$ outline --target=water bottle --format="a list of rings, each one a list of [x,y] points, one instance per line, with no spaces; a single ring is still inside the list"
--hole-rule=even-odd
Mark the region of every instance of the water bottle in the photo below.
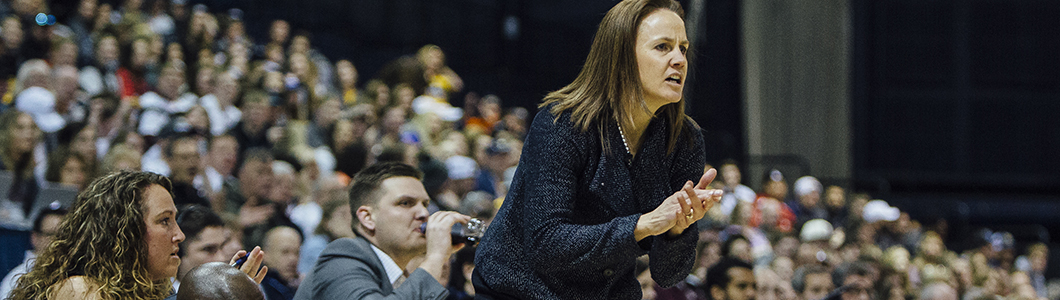
[[[451,231],[452,243],[455,245],[462,243],[469,247],[474,247],[481,239],[485,231],[485,223],[478,219],[472,218],[465,224],[455,223]],[[420,228],[422,232],[426,232],[427,223],[423,223]]]

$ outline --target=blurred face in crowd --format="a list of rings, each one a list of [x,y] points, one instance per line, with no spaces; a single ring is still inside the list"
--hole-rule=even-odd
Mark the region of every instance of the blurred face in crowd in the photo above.
[[[60,170],[59,183],[75,187],[79,190],[85,186],[87,175],[84,171],[87,169],[84,163],[79,159],[71,157],[68,157]]]
[[[68,109],[71,102],[75,100],[78,90],[78,82],[79,76],[78,71],[75,67],[69,66],[64,67],[55,68],[55,82],[54,87],[56,98],[56,112],[64,112]]]
[[[117,39],[113,36],[105,36],[100,40],[98,41],[96,53],[97,62],[102,65],[106,65],[116,63],[119,57],[119,51]]]
[[[89,127],[85,127],[75,136],[70,146],[73,151],[78,153],[86,159],[93,159],[97,156],[96,150],[97,150],[95,142],[96,132],[95,128]]]
[[[741,173],[738,167],[734,164],[726,164],[722,166],[721,171],[723,178],[722,178],[725,185],[729,187],[734,187],[740,183]]]
[[[185,117],[188,124],[193,128],[197,130],[201,133],[208,133],[210,130],[210,122],[208,114],[204,107],[197,105],[191,108]]]
[[[233,136],[225,136],[217,137],[212,141],[209,155],[209,159],[212,161],[211,166],[218,172],[224,175],[231,175],[237,159],[238,149],[238,144]]]
[[[171,179],[175,182],[191,183],[194,178],[200,171],[200,155],[196,139],[190,138],[181,138],[173,142],[172,156],[168,158],[168,162],[171,168]]]
[[[3,30],[0,33],[0,38],[3,38],[4,46],[8,49],[17,49],[21,47],[23,36],[23,32],[21,24],[16,17],[11,17],[3,18],[2,26]]]
[[[293,173],[288,173],[284,174],[274,174],[273,181],[268,199],[273,203],[288,204],[294,197],[294,193],[295,177]]]
[[[330,213],[330,220],[325,224],[326,228],[329,232],[337,237],[353,237],[354,235],[352,228],[352,213],[349,205],[347,204],[338,207]]]
[[[814,273],[806,274],[804,281],[805,286],[802,295],[802,300],[814,300],[823,299],[828,293],[834,289],[834,285],[830,273],[823,272],[825,273]]]
[[[264,161],[253,159],[249,159],[244,162],[239,174],[242,190],[248,198],[251,197],[262,199],[269,195],[273,178],[273,174],[271,165],[273,161]]]
[[[270,272],[276,272],[289,282],[298,278],[297,268],[301,243],[301,238],[297,231],[290,227],[282,226],[273,229],[268,232],[262,248],[267,253],[264,262],[269,268]]]
[[[635,45],[638,68],[640,72],[640,82],[644,92],[644,98],[649,107],[656,108],[666,104],[678,102],[682,98],[685,74],[687,70],[687,64],[685,53],[689,44],[686,34],[684,23],[678,14],[668,9],[658,9],[644,17],[639,26]]]
[[[740,267],[735,267],[728,270],[726,275],[730,278],[729,282],[724,288],[717,286],[712,286],[710,291],[714,300],[756,300],[756,280],[753,271],[749,269]]]
[[[215,76],[213,68],[209,67],[203,67],[198,69],[196,76],[196,81],[195,81],[198,94],[203,95],[209,94],[214,92],[214,80]]]
[[[836,186],[830,186],[826,191],[826,196],[825,203],[829,209],[833,210],[837,210],[843,208],[846,204],[845,191],[843,188]]]
[[[97,0],[81,0],[78,9],[78,13],[80,17],[84,20],[93,20],[97,6]]]
[[[227,73],[218,74],[216,81],[217,85],[214,91],[213,91],[218,100],[219,105],[223,108],[226,108],[234,103],[239,92],[239,88],[237,80]]]
[[[330,125],[337,120],[342,112],[342,103],[337,99],[330,99],[320,104],[313,117],[317,124],[325,127]]]
[[[133,68],[142,68],[146,66],[150,61],[151,57],[151,52],[149,40],[142,38],[133,41],[131,49],[132,53],[132,58],[131,63]]]
[[[336,71],[338,75],[341,87],[346,88],[354,88],[358,77],[358,73],[355,67],[350,61],[346,60],[341,60],[336,63]]]
[[[15,155],[20,155],[31,152],[36,145],[39,134],[35,124],[31,116],[25,113],[20,113],[16,120],[15,127],[11,129],[12,141],[10,152]]]
[[[242,107],[244,128],[249,133],[255,134],[260,131],[265,129],[265,127],[269,121],[270,117],[270,111],[271,107],[267,104],[262,102],[256,102],[253,101],[249,102],[245,102]]]
[[[350,145],[355,141],[354,132],[354,127],[351,121],[344,119],[340,119],[335,123],[335,127],[332,138],[334,150],[337,151],[344,149]]]
[[[178,273],[178,279],[191,270],[203,264],[211,262],[227,262],[229,258],[228,253],[223,250],[223,246],[231,237],[230,231],[223,227],[219,226],[210,226],[205,228],[196,236],[191,238],[181,246],[185,248]]]
[[[161,280],[176,276],[181,260],[178,256],[179,243],[183,241],[185,237],[175,220],[176,210],[170,193],[160,185],[151,185],[144,190],[142,207],[144,211],[145,233],[145,242],[148,250],[147,257],[147,268],[152,280]]]
[[[305,83],[308,79],[310,74],[309,69],[309,65],[310,63],[308,59],[304,54],[295,52],[297,53],[291,53],[289,58],[290,70],[293,73],[301,80]]]
[[[72,42],[63,42],[51,50],[50,57],[50,61],[53,67],[64,66],[75,66],[77,59],[77,46]]]
[[[158,89],[161,96],[165,97],[172,101],[179,97],[180,89],[185,83],[184,77],[184,73],[181,69],[174,67],[167,67],[162,71],[162,75],[159,80]]]
[[[306,54],[310,48],[310,42],[307,36],[297,35],[299,36],[295,36],[291,39],[291,43],[289,51],[291,54],[298,53],[302,54]]]
[[[269,32],[270,40],[274,43],[278,43],[282,44],[287,41],[290,30],[289,24],[283,20],[275,20],[272,24]]]
[[[54,214],[48,214],[41,221],[41,226],[39,232],[34,231],[31,235],[31,241],[35,251],[39,254],[50,245],[57,233],[62,217]]]
[[[873,291],[873,284],[870,278],[867,276],[858,275],[854,274],[850,274],[844,279],[843,284],[845,286],[851,286],[841,296],[841,300],[869,300],[873,299],[872,295]]]

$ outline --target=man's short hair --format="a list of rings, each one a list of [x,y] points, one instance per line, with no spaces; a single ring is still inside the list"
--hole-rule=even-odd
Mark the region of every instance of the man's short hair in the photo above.
[[[844,263],[840,265],[833,271],[832,276],[833,283],[835,287],[842,287],[846,278],[851,275],[856,275],[866,277],[873,275],[874,271],[868,263],[861,261],[856,261],[852,262]]]
[[[805,282],[807,276],[813,274],[826,274],[831,275],[828,269],[821,265],[815,265],[805,265],[797,269],[793,274],[791,283],[793,288],[796,292],[800,294],[804,292],[805,288],[806,280]]]
[[[753,270],[753,266],[749,263],[740,259],[732,257],[724,257],[717,263],[708,269],[704,286],[709,296],[712,287],[717,286],[723,289],[734,279],[730,277],[729,272],[730,269],[739,268],[745,268],[749,270]]]
[[[394,177],[412,177],[422,181],[423,173],[416,168],[406,164],[395,162],[384,162],[375,164],[364,169],[359,172],[353,177],[349,192],[349,200],[351,210],[356,211],[359,207],[367,205],[372,206],[376,204],[378,200],[378,190],[382,182],[387,179]]]
[[[60,207],[54,208],[50,208],[50,207],[40,211],[40,212],[36,217],[33,222],[32,231],[38,233],[42,233],[43,221],[47,216],[57,216],[61,218],[67,214],[67,210]]]
[[[187,245],[191,242],[197,240],[200,233],[207,227],[224,227],[225,223],[218,214],[214,213],[210,208],[193,204],[181,208],[176,218],[178,225],[182,232],[186,235],[186,239],[182,242],[178,250],[178,256],[183,258],[187,250]]]

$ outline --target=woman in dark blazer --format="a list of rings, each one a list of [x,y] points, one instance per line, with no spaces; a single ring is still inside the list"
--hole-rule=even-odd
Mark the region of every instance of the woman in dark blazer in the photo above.
[[[704,141],[697,125],[684,113],[683,86],[687,71],[686,53],[688,45],[681,6],[673,0],[624,0],[609,11],[600,25],[584,67],[573,83],[548,95],[532,123],[510,191],[477,250],[473,280],[478,298],[493,299],[641,299],[639,285],[634,272],[636,258],[648,253],[652,278],[663,287],[671,286],[685,278],[693,265],[698,234],[693,226],[720,198],[721,191],[705,189],[717,173],[712,169],[705,172]]]

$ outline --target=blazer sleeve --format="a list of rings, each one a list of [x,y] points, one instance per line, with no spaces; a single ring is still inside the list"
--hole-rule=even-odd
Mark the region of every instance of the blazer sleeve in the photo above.
[[[381,284],[391,284],[384,278],[378,278],[363,261],[352,258],[333,258],[328,264],[320,267],[315,273],[322,275],[317,277],[312,289],[309,299],[433,299],[442,300],[448,296],[447,290],[423,269],[416,269],[391,295],[385,295]]]
[[[601,224],[584,224],[578,222],[579,215],[587,212],[575,211],[574,206],[578,191],[584,189],[578,185],[591,155],[584,138],[577,138],[577,130],[564,121],[555,122],[551,114],[541,113],[533,121],[520,164],[522,195],[510,201],[521,201],[522,212],[517,230],[521,230],[521,236],[528,264],[537,271],[545,273],[562,272],[573,270],[591,270],[632,260],[644,252],[636,243],[633,233],[640,214],[618,217]]]
[[[687,277],[694,264],[695,256],[695,249],[698,238],[698,222],[691,225],[678,237],[670,238],[665,235],[653,236],[652,247],[649,254],[650,259],[649,263],[653,279],[662,287],[672,287]],[[703,173],[703,169],[706,165],[703,136],[698,129],[693,129],[683,136],[687,138],[679,141],[675,153],[670,185],[671,191],[676,192],[689,180],[696,184]]]

